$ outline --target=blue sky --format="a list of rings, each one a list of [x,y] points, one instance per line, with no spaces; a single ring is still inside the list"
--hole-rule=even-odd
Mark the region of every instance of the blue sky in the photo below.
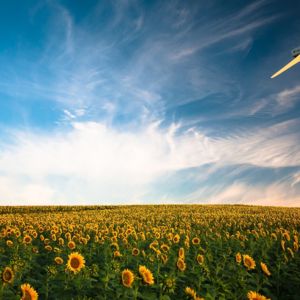
[[[0,204],[80,204],[239,203],[300,206],[300,64],[271,81],[270,76],[291,59],[291,50],[300,45],[300,3],[296,1],[105,1],[8,1],[1,3],[0,22]]]

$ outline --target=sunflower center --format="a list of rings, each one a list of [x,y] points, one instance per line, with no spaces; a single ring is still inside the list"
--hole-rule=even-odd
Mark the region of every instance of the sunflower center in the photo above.
[[[77,269],[79,267],[80,263],[78,259],[76,258],[72,258],[70,263],[71,267],[74,267],[72,268]]]
[[[3,279],[7,281],[10,281],[12,279],[12,275],[10,271],[5,271],[3,274]]]
[[[125,274],[124,278],[124,282],[127,284],[131,283],[130,282],[130,278],[129,274]]]
[[[27,291],[26,290],[23,298],[23,300],[31,300],[32,299],[31,294]]]
[[[245,263],[247,266],[251,266],[251,261],[247,259],[246,259]]]

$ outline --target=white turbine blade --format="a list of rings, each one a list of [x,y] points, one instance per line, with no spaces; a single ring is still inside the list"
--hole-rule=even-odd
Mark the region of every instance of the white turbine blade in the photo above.
[[[277,72],[270,77],[273,78],[279,75],[290,68],[296,64],[300,62],[300,55],[299,55],[291,61]]]

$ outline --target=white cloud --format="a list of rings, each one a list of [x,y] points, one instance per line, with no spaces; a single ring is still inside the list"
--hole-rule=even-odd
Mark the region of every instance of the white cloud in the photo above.
[[[275,97],[278,104],[278,105],[286,110],[292,107],[296,104],[296,102],[300,100],[300,85],[299,85],[289,89],[286,89],[276,95],[276,97]]]
[[[8,181],[2,185],[7,187],[0,190],[1,199],[12,199],[17,198],[21,201],[26,201],[30,203],[39,197],[41,203],[61,201],[68,203],[94,203],[98,200],[107,203],[120,203],[136,201],[139,195],[152,193],[149,185],[166,174],[187,168],[200,166],[209,163],[216,163],[220,165],[233,164],[249,164],[267,167],[300,166],[300,152],[297,133],[286,135],[287,130],[300,124],[293,122],[285,123],[241,136],[229,136],[225,138],[214,139],[196,130],[190,130],[182,134],[178,134],[179,124],[174,124],[166,129],[159,129],[160,122],[156,122],[142,128],[137,128],[134,132],[115,130],[103,124],[94,122],[80,123],[74,123],[71,131],[51,135],[25,132],[14,132],[15,144],[6,145],[2,144],[0,155],[0,173],[3,179]],[[239,188],[235,187],[228,191],[228,195],[241,193]],[[219,196],[225,199],[227,194],[225,192]]]
[[[300,172],[298,173],[297,173],[293,175],[293,179],[291,185],[291,187],[293,187],[298,184],[300,183]]]
[[[269,96],[264,97],[253,104],[249,107],[243,110],[243,109],[238,113],[242,114],[255,115],[262,112],[270,114],[273,116],[276,116],[287,112],[291,110],[300,100],[300,85],[296,85],[296,86],[286,89],[276,93],[274,93]]]
[[[213,185],[206,185],[202,186],[199,184],[200,187],[184,197],[184,201],[190,204],[193,203],[218,204],[243,204],[256,205],[300,207],[300,201],[299,190],[293,184],[298,179],[297,174],[276,180],[269,183],[261,183],[260,181],[246,182],[243,177],[240,177],[243,167],[244,166],[239,166],[232,172],[236,172],[236,179],[230,183],[220,182]],[[213,168],[218,168],[218,166],[214,164]],[[170,196],[165,200],[170,201]],[[178,198],[173,200],[178,201]]]

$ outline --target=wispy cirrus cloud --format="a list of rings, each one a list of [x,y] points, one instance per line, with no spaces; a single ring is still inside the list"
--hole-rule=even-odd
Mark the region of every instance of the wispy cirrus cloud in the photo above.
[[[300,85],[298,85],[294,87],[289,89],[286,89],[276,95],[275,98],[279,106],[284,110],[286,110],[292,108],[296,103],[296,102],[300,101]]]
[[[96,5],[94,12],[87,15],[81,23],[76,23],[69,9],[53,1],[46,7],[53,12],[48,22],[49,34],[40,56],[35,62],[29,60],[24,66],[12,64],[9,70],[18,69],[15,80],[1,81],[2,91],[12,96],[16,95],[20,98],[27,98],[58,102],[62,107],[62,119],[64,110],[82,109],[92,118],[104,118],[107,112],[101,109],[101,104],[110,102],[115,108],[113,112],[115,118],[125,113],[139,115],[148,110],[149,121],[163,117],[168,106],[180,104],[188,99],[208,95],[212,90],[226,92],[234,81],[226,80],[207,67],[205,59],[191,57],[204,48],[231,38],[228,51],[246,49],[255,30],[276,20],[278,16],[264,14],[261,9],[269,6],[269,1],[258,1],[242,8],[237,12],[229,12],[221,18],[206,19],[205,15],[201,15],[202,5],[194,7],[176,2],[170,8],[168,4],[157,3],[148,15],[138,2],[123,2],[119,5],[112,4],[110,8],[112,15],[109,19],[105,19],[105,11],[102,5]],[[99,27],[90,28],[101,16],[104,20]],[[169,17],[162,22],[162,17],[168,12]],[[134,11],[134,17],[128,17],[129,11]],[[159,30],[153,24],[160,23]],[[122,52],[125,50],[128,54],[125,58]],[[36,13],[45,8],[43,5]],[[198,67],[194,65],[197,58]],[[184,58],[183,63],[179,58]],[[178,22],[174,25],[176,18]],[[183,76],[178,75],[183,72]]]

